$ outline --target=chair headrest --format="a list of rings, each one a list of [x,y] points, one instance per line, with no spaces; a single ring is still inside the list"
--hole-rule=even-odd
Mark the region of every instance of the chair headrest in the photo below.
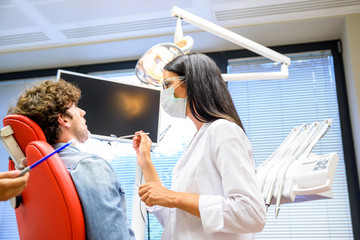
[[[45,141],[46,143],[46,138],[42,130],[39,125],[29,118],[25,116],[16,114],[6,116],[3,120],[4,127],[10,125],[12,128],[14,132],[14,136],[19,145],[23,152],[25,152],[26,147],[30,142],[39,140],[40,141]]]

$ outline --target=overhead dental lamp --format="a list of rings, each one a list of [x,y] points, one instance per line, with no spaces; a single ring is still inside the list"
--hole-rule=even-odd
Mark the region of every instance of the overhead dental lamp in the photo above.
[[[194,42],[190,36],[184,36],[183,33],[181,24],[181,20],[178,16],[174,37],[174,43],[164,43],[158,44],[154,46],[145,53],[138,61],[135,68],[135,73],[139,80],[144,83],[149,84],[160,87],[163,80],[163,69],[166,64],[178,56],[183,55],[189,52],[193,46]]]
[[[142,82],[146,84],[150,84],[156,86],[161,86],[163,79],[163,69],[165,65],[176,57],[184,54],[184,52],[176,45],[172,43],[163,43],[154,46],[143,55],[138,61],[135,68],[135,73],[138,79]]]

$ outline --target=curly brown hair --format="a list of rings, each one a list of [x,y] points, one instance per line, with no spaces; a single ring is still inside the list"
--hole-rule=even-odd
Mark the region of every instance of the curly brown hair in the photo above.
[[[57,81],[52,81],[50,80],[44,81],[37,85],[32,87],[20,96],[15,107],[9,108],[8,114],[20,114],[28,117],[38,124],[44,132],[44,133],[49,144],[54,144],[59,139],[61,131],[58,125],[58,116],[61,114],[66,115],[66,111],[73,103],[77,104],[81,96],[81,89],[72,84],[61,79]]]

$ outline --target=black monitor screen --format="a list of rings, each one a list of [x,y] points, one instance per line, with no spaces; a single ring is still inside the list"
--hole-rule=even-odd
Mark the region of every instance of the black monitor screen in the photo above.
[[[57,79],[61,79],[74,84],[80,88],[82,95],[78,105],[82,109],[86,111],[85,119],[89,130],[93,137],[106,140],[131,141],[131,138],[115,138],[134,134],[137,131],[142,130],[148,133],[154,145],[158,145],[159,131],[160,105],[160,90],[146,87],[132,85],[116,82],[112,80],[61,70],[58,71]]]

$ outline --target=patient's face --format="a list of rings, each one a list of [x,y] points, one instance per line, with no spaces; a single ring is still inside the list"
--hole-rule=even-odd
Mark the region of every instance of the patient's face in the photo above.
[[[86,121],[84,117],[86,113],[85,111],[80,108],[79,108],[74,104],[72,104],[70,108],[67,110],[67,114],[73,119],[70,119],[71,125],[70,129],[71,129],[73,136],[79,143],[83,143],[84,142],[88,139],[89,135],[88,129],[86,123]]]

